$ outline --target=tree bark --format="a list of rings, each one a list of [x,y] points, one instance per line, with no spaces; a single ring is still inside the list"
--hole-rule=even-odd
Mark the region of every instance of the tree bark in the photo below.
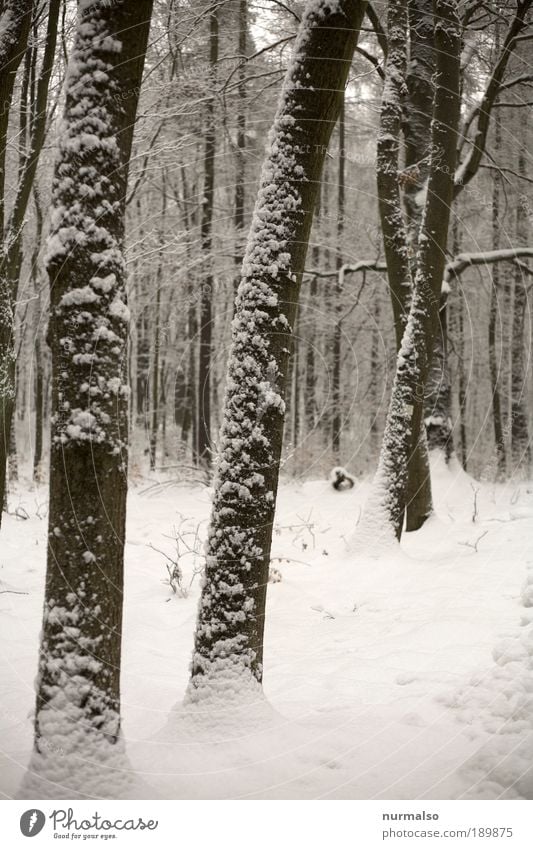
[[[202,279],[200,299],[200,335],[198,377],[198,457],[201,464],[208,470],[211,465],[211,368],[212,344],[212,311],[214,276],[212,272],[213,262],[211,253],[212,249],[212,231],[215,177],[216,135],[216,106],[214,96],[207,103],[204,157],[204,182],[202,202],[201,235],[201,244],[203,257],[207,270]],[[210,85],[215,86],[219,49],[219,37],[218,6],[210,13],[209,57]]]
[[[16,361],[14,345],[14,299],[12,295],[9,278],[5,272],[7,255],[4,241],[5,219],[5,178],[7,139],[10,110],[17,71],[25,51],[30,28],[33,6],[32,0],[6,0],[0,8],[0,209],[0,237],[2,241],[0,264],[0,525],[6,500],[6,485],[7,459],[9,452],[12,420],[15,400],[15,383]]]
[[[531,448],[528,429],[528,420],[526,404],[526,371],[524,363],[524,333],[526,309],[528,305],[527,279],[523,270],[517,266],[515,271],[511,343],[511,454],[513,474],[527,479],[531,466]],[[528,220],[530,209],[527,195],[519,195],[516,211],[516,245],[526,245],[531,231]],[[528,120],[528,110],[524,107],[520,112],[519,121],[517,173],[523,179],[526,175],[526,160]]]
[[[238,71],[237,104],[237,119],[235,196],[234,224],[235,228],[235,294],[240,280],[240,271],[242,263],[244,248],[245,197],[246,175],[246,100],[247,96],[246,73],[246,57],[248,28],[248,0],[239,0],[238,27],[238,51],[240,59],[240,65]]]
[[[306,7],[270,137],[270,151],[264,164],[237,297],[213,505],[206,552],[206,573],[199,609],[188,701],[212,697],[214,680],[226,681],[217,691],[226,697],[262,680],[264,615],[272,533],[280,462],[289,353],[302,273],[326,149],[340,111],[344,89],[365,8],[365,2],[315,0]]]
[[[433,111],[430,166],[422,229],[419,236],[415,278],[409,314],[400,349],[376,480],[366,511],[367,520],[384,525],[386,536],[390,528],[399,541],[402,533],[408,481],[408,461],[418,441],[422,422],[424,397],[432,348],[438,324],[438,309],[445,266],[445,254],[451,203],[453,196],[453,179],[456,156],[457,130],[460,111],[459,82],[459,67],[461,36],[456,0],[434,0],[436,69],[436,83]]]
[[[35,721],[35,752],[21,793],[27,798],[121,795],[120,774],[112,771],[124,765],[120,737],[120,677],[124,539],[127,481],[128,388],[125,382],[129,313],[126,306],[125,263],[123,253],[126,186],[134,125],[151,15],[151,0],[139,0],[134,4],[118,0],[113,3],[80,3],[74,41],[69,61],[63,129],[53,183],[52,220],[47,257],[47,269],[51,285],[51,309],[48,338],[52,354],[53,378],[48,554]]]
[[[451,412],[451,387],[448,360],[448,292],[446,288],[441,292],[438,315],[438,325],[427,384],[424,419],[428,448],[430,452],[434,450],[441,451],[447,462],[454,452],[453,442]]]
[[[3,234],[5,223],[5,175],[8,127],[10,110],[17,71],[25,53],[31,22],[33,7],[33,0],[5,0],[0,7],[0,163],[0,233]]]
[[[505,478],[506,470],[506,450],[501,405],[500,382],[500,370],[496,348],[497,322],[499,309],[500,279],[500,269],[499,264],[495,262],[492,272],[492,284],[490,294],[490,299],[488,333],[488,351],[492,398],[492,408],[496,458],[496,477],[501,480]],[[492,195],[492,213],[491,217],[492,233],[492,250],[500,249],[501,239],[501,202],[502,176],[500,171],[496,170],[493,174]],[[498,109],[495,118],[494,155],[497,161],[501,151],[501,114]],[[499,24],[496,24],[495,47],[499,53]]]
[[[402,180],[404,187],[403,199],[407,214],[409,251],[414,261],[418,248],[418,239],[422,222],[423,198],[429,173],[431,137],[431,120],[433,107],[435,62],[433,7],[432,0],[409,0],[408,7],[409,29],[409,61],[407,67],[404,132],[405,142],[405,172]],[[425,428],[423,424],[409,459],[405,524],[406,531],[419,530],[433,510],[429,459]],[[406,316],[409,309],[408,298],[402,307]]]
[[[156,467],[156,460],[159,424],[160,362],[160,349],[161,343],[160,324],[161,318],[160,314],[161,310],[161,258],[159,258],[156,279],[156,288],[154,310],[154,349],[152,367],[150,418],[149,451],[150,455],[150,470],[154,471]]]
[[[34,381],[35,413],[33,472],[33,478],[34,482],[40,482],[43,448],[44,412],[44,357],[45,353],[43,344],[41,324],[42,320],[41,295],[42,284],[39,266],[39,255],[41,247],[43,224],[43,214],[39,196],[35,186],[33,193],[36,221],[35,245],[32,257],[32,270],[33,286],[37,301],[35,337],[35,377]]]
[[[4,435],[0,440],[0,498],[5,501],[5,444],[14,444],[15,436],[11,431],[16,395],[15,311],[22,261],[24,224],[27,208],[46,131],[48,93],[53,68],[57,36],[60,0],[50,0],[49,6],[42,66],[35,86],[31,86],[34,100],[28,110],[26,100],[30,75],[34,78],[37,51],[33,49],[28,67],[27,84],[23,83],[21,99],[21,142],[18,181],[13,206],[3,233],[2,255],[0,265],[0,409],[0,433]],[[5,214],[2,206],[2,221]]]
[[[426,8],[428,2],[411,2],[408,7],[398,0],[389,3],[388,16],[389,41],[377,149],[377,179],[379,206],[397,345],[399,351],[408,314],[412,287],[412,273],[410,257],[417,252],[422,207],[418,196],[429,171],[424,161],[428,155],[433,92],[431,83],[433,68],[433,21]],[[408,457],[408,484],[405,495],[406,530],[418,530],[431,512],[432,504],[429,465],[425,435],[421,433]],[[404,127],[406,142],[406,175],[399,181],[398,170],[404,93],[408,90],[407,117]],[[406,75],[408,9],[411,32],[411,51],[409,71]],[[404,202],[407,215],[407,229],[404,222],[400,190],[400,181],[404,187]]]
[[[333,330],[332,361],[332,426],[331,441],[333,462],[336,466],[340,463],[342,416],[341,363],[342,324],[341,319],[343,307],[342,302],[341,275],[337,273],[335,288],[334,312],[335,320]],[[344,230],[345,200],[345,165],[346,161],[345,146],[345,117],[344,100],[343,96],[339,118],[337,193],[336,262],[336,267],[339,272],[343,264],[343,247],[342,242]]]

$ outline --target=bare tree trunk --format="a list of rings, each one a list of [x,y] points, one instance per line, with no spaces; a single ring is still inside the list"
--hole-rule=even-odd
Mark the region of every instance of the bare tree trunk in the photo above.
[[[247,97],[246,74],[246,63],[245,59],[247,48],[248,22],[248,0],[239,0],[238,29],[238,51],[240,59],[240,65],[238,70],[237,103],[237,119],[235,198],[234,224],[235,228],[235,272],[235,293],[237,290],[239,282],[244,249],[244,226],[246,170],[246,101]]]
[[[139,420],[142,422],[145,431],[147,428],[147,418],[149,406],[149,383],[150,349],[149,334],[147,324],[147,308],[142,308],[136,322],[136,390],[137,412]]]
[[[264,616],[273,522],[278,482],[290,346],[310,230],[327,145],[340,111],[347,76],[365,9],[364,2],[318,0],[306,7],[270,137],[270,151],[264,163],[251,231],[248,240],[237,301],[227,379],[224,417],[220,440],[220,452],[206,554],[206,573],[200,601],[188,701],[212,697],[214,679],[227,682],[216,690],[224,698],[242,698],[242,688],[262,680]]]
[[[2,255],[0,265],[0,404],[1,412],[0,433],[4,433],[4,440],[0,439],[0,466],[4,471],[0,471],[0,498],[5,499],[5,458],[1,447],[9,441],[10,446],[14,445],[15,437],[11,430],[16,394],[16,361],[14,321],[22,258],[22,245],[26,212],[46,131],[48,94],[54,61],[59,16],[60,0],[49,0],[48,15],[42,64],[36,85],[31,87],[34,100],[29,109],[23,100],[28,94],[28,85],[23,84],[21,111],[21,152],[17,185],[12,209],[3,233]],[[34,79],[37,51],[33,49],[28,67],[28,83],[30,74]]]
[[[334,310],[335,321],[333,331],[332,360],[332,423],[331,442],[333,461],[337,466],[340,461],[342,418],[342,400],[341,381],[342,331],[341,316],[343,308],[341,299],[343,294],[340,283],[341,277],[339,272],[336,278]],[[342,242],[344,230],[345,200],[345,165],[346,161],[345,142],[345,118],[344,93],[339,117],[337,193],[336,263],[338,273],[343,265],[343,247]]]
[[[44,353],[39,336],[39,328],[35,344],[35,361],[36,359],[35,371],[35,439],[33,463],[33,480],[40,483],[41,477],[41,471],[43,448],[44,410],[44,370],[42,360]]]
[[[6,498],[6,477],[15,395],[14,302],[10,279],[7,273],[7,246],[4,241],[5,225],[5,178],[7,139],[10,110],[17,71],[25,51],[30,29],[33,5],[32,0],[6,0],[0,7],[0,237],[2,241],[0,261],[0,508],[0,525]]]
[[[300,372],[300,334],[299,330],[300,318],[300,311],[297,307],[295,318],[293,336],[292,381],[292,440],[294,453],[297,450],[300,436],[300,391],[301,387]]]
[[[526,275],[519,266],[515,270],[511,344],[511,456],[513,473],[525,477],[529,476],[531,465],[531,448],[529,436],[526,403],[526,372],[524,364],[524,329],[526,308],[528,304],[528,292]],[[516,210],[516,245],[527,245],[531,230],[528,224],[529,201],[526,195],[520,195]],[[526,164],[528,113],[527,108],[521,108],[519,119],[517,172],[522,179],[527,175]]]
[[[459,291],[457,301],[458,323],[459,349],[459,359],[458,398],[460,425],[461,451],[461,460],[464,471],[467,471],[468,465],[468,445],[466,424],[467,402],[467,377],[464,365],[465,348],[464,343],[464,320],[463,299],[462,295]]]
[[[25,53],[31,22],[33,7],[33,0],[4,0],[0,7],[0,233],[4,233],[5,223],[5,175],[8,127],[10,110],[17,71]]]
[[[381,332],[381,306],[379,292],[376,292],[373,301],[373,321],[372,338],[370,356],[370,372],[371,390],[370,394],[371,402],[370,444],[373,458],[379,452],[379,433],[377,413],[379,405],[379,392],[384,383],[381,378],[380,359],[379,355]]]
[[[492,284],[490,294],[489,321],[488,330],[488,350],[492,397],[492,408],[496,455],[497,475],[498,479],[504,479],[506,472],[506,450],[501,406],[500,383],[500,367],[498,363],[496,344],[496,333],[499,308],[500,280],[500,264],[495,263],[492,270]],[[500,247],[501,237],[501,184],[502,176],[500,170],[494,170],[492,177],[493,181],[492,190],[492,249],[496,250]],[[497,110],[495,118],[494,154],[497,161],[501,151],[501,111]],[[496,23],[495,46],[499,53],[499,23]]]
[[[160,354],[161,336],[160,332],[161,292],[161,255],[158,262],[158,268],[156,278],[156,289],[154,309],[154,350],[152,366],[152,379],[151,394],[150,417],[150,435],[149,439],[150,451],[150,470],[154,471],[156,467],[156,461],[159,421],[159,410]]]
[[[42,244],[43,218],[43,213],[39,195],[36,185],[33,186],[33,194],[36,222],[35,245],[32,257],[32,274],[35,292],[37,300],[35,338],[35,381],[34,385],[35,397],[35,432],[33,466],[33,479],[36,483],[41,481],[43,456],[45,409],[45,352],[42,301],[42,288],[44,284],[39,265],[39,256]]]
[[[306,424],[306,431],[308,435],[314,430],[316,421],[316,385],[315,362],[315,336],[314,332],[315,324],[313,311],[317,296],[317,279],[313,276],[309,285],[309,300],[310,308],[308,312],[306,324],[307,330],[307,341],[305,363],[304,415]],[[314,256],[314,262],[313,267],[317,269],[319,260],[319,247],[313,248]]]
[[[318,285],[316,276],[312,276],[309,284],[308,307],[306,314],[306,337],[307,341],[305,363],[304,417],[307,435],[315,430],[317,405],[316,398],[316,326]],[[315,243],[312,248],[312,268],[319,269],[320,263],[321,247],[319,243]],[[322,182],[316,204],[315,218],[317,230],[321,215],[322,193]],[[326,180],[325,168],[322,181]]]
[[[126,186],[137,104],[150,23],[152,0],[117,0],[112,4],[93,3],[80,5],[68,72],[62,136],[54,175],[52,229],[48,244],[47,269],[51,284],[51,311],[48,338],[52,353],[53,379],[48,556],[35,718],[35,750],[21,792],[23,798],[117,797],[122,794],[127,770],[119,737],[123,559],[127,481],[128,388],[125,382],[129,314],[126,304],[125,262],[123,253]]]
[[[207,270],[203,276],[200,299],[200,338],[198,376],[198,452],[199,462],[209,470],[211,463],[211,390],[212,320],[212,309],[214,277],[212,271],[212,228],[215,178],[216,134],[216,109],[214,97],[208,100],[206,120],[204,162],[204,182],[202,204],[201,237],[203,259]],[[219,48],[219,35],[218,6],[214,8],[210,15],[209,59],[210,77],[210,84],[214,86],[216,78]]]
[[[163,283],[163,258],[166,209],[166,173],[163,168],[162,177],[162,194],[161,227],[159,235],[159,243],[158,260],[155,284],[156,288],[154,310],[154,347],[152,375],[149,446],[150,444],[150,470],[154,471],[156,467],[157,444],[160,421],[161,400],[160,395],[163,384],[162,368],[160,368],[161,358],[161,291]]]

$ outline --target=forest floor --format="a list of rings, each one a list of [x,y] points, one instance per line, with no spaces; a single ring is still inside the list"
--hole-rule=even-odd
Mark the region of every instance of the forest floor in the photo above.
[[[273,550],[275,577],[268,590],[264,685],[267,702],[258,709],[251,705],[247,723],[242,716],[207,723],[200,734],[180,726],[187,722],[177,710],[186,688],[200,582],[201,548],[209,512],[210,491],[198,485],[181,485],[169,481],[132,487],[129,500],[122,683],[124,730],[130,762],[148,786],[144,793],[154,798],[533,798],[533,554],[530,543],[533,518],[533,485],[473,482],[453,461],[449,469],[439,459],[433,467],[436,515],[419,533],[405,535],[400,549],[387,553],[358,552],[356,526],[370,483],[360,480],[353,490],[338,493],[325,481],[281,483]],[[0,793],[9,798],[15,794],[31,751],[33,700],[44,583],[46,540],[46,487],[19,487],[10,500],[11,515],[5,517],[0,537]],[[183,592],[174,593],[168,583],[164,556],[156,548],[175,557],[178,537]]]

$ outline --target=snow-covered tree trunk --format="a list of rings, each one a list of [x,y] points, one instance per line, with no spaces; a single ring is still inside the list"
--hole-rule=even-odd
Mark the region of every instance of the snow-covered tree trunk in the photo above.
[[[366,3],[353,0],[308,0],[269,140],[269,152],[264,164],[236,302],[212,514],[206,551],[206,572],[200,600],[188,700],[193,702],[209,696],[216,687],[226,697],[248,685],[254,687],[262,679],[264,618],[273,522],[278,482],[290,346],[308,241],[327,145],[339,114],[346,82]]]
[[[428,168],[423,165],[429,147],[432,100],[431,84],[433,49],[432,18],[427,11],[428,0],[409,3],[409,21],[411,28],[411,49],[409,72],[406,76],[408,7],[398,0],[393,0],[388,7],[388,49],[377,146],[377,181],[380,217],[387,263],[387,271],[394,318],[397,348],[400,347],[408,314],[412,284],[411,254],[416,254],[422,209],[419,197]],[[427,446],[421,429],[421,437],[414,446],[408,461],[408,485],[406,496],[407,530],[417,530],[431,511],[432,503]],[[404,187],[404,201],[407,214],[407,228],[404,222],[398,172],[402,122],[405,130],[406,169],[401,181]]]
[[[124,534],[127,481],[128,387],[125,382],[129,313],[126,304],[124,241],[125,195],[133,131],[151,15],[152,0],[101,2],[81,0],[67,76],[64,118],[53,184],[52,220],[46,261],[51,287],[51,310],[48,338],[52,353],[53,381],[48,556],[35,718],[35,751],[21,793],[25,797],[119,796],[126,773],[112,772],[123,765],[119,731],[121,632]]]
[[[393,312],[397,346],[401,343],[407,317],[412,283],[408,244],[408,236],[403,214],[398,175],[400,148],[400,137],[403,113],[403,99],[405,92],[405,82],[407,47],[407,6],[400,0],[390,0],[388,7],[388,50],[380,115],[380,123],[377,142],[377,182],[379,211]]]
[[[403,199],[407,216],[410,248],[413,259],[416,255],[423,210],[423,198],[429,173],[431,146],[431,120],[433,107],[435,62],[433,4],[432,0],[408,0],[409,44],[409,54],[405,77],[405,89],[403,123],[405,142],[405,167],[402,175]]]
[[[411,256],[416,256],[422,209],[420,198],[428,172],[428,154],[430,139],[430,125],[433,97],[432,78],[434,67],[432,0],[413,0],[408,4],[398,2],[388,3],[388,51],[378,139],[378,194],[397,344],[399,350],[409,309],[412,281]],[[409,456],[405,512],[407,530],[417,530],[431,511],[432,505],[427,448],[423,432]],[[398,179],[401,128],[403,124],[405,139],[405,172]],[[407,215],[407,228],[404,222],[399,182],[403,185],[403,199]],[[408,23],[410,34],[409,62],[407,65]]]
[[[400,349],[377,473],[372,493],[366,508],[365,526],[383,527],[386,539],[391,530],[398,540],[402,532],[408,477],[408,459],[418,438],[422,421],[424,398],[432,347],[438,325],[438,310],[445,267],[445,253],[453,189],[460,98],[459,93],[461,29],[455,0],[434,0],[436,71],[431,140],[431,156],[427,192],[418,244],[414,285],[409,314]]]
[[[427,438],[428,451],[441,451],[447,461],[453,453],[453,444],[451,410],[451,386],[448,359],[448,290],[446,286],[441,294],[438,315],[439,322],[434,344],[426,390],[424,421]]]
[[[527,18],[531,0],[520,0],[516,4],[512,4],[513,14],[501,49],[497,23],[496,44],[496,60],[481,102],[473,107],[472,120],[469,115],[464,123],[468,126],[475,124],[474,138],[456,172],[455,197],[459,194],[467,183],[476,175],[484,155],[493,108],[507,67],[520,42],[520,33],[527,25]],[[425,419],[427,435],[430,448],[439,449],[448,457],[453,453],[453,439],[451,423],[451,392],[449,366],[447,352],[448,297],[447,292],[443,292],[439,313],[440,325],[435,337],[435,345],[431,362],[431,369],[426,390]]]
[[[423,210],[423,201],[429,170],[431,143],[431,120],[433,105],[435,62],[433,4],[432,0],[409,0],[408,7],[409,29],[409,60],[407,65],[405,106],[403,123],[405,142],[405,168],[402,181],[404,187],[403,198],[407,216],[410,252],[413,258],[413,274]],[[432,511],[432,496],[428,450],[425,427],[421,425],[419,437],[414,445],[408,461],[408,480],[406,496],[406,531],[418,530]],[[409,302],[404,305],[404,313],[408,314]]]

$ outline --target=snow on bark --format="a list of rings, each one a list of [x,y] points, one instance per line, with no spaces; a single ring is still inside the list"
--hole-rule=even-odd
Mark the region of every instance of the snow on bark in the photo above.
[[[188,702],[236,695],[240,699],[246,686],[255,691],[262,676],[262,650],[265,600],[281,449],[290,340],[311,223],[327,144],[337,117],[365,5],[347,0],[313,0],[307,4],[269,139],[269,151],[264,164],[237,295],[212,514],[206,550],[206,572],[200,602]]]
[[[427,200],[418,241],[414,287],[408,318],[397,360],[397,365],[377,473],[363,519],[358,529],[358,538],[366,543],[375,543],[378,529],[381,541],[388,545],[401,537],[404,516],[409,458],[417,442],[422,420],[425,389],[433,342],[438,324],[438,308],[445,263],[445,253],[451,204],[453,195],[453,176],[455,169],[457,130],[459,119],[459,71],[461,32],[456,0],[435,0],[435,45],[437,57],[437,74],[432,126],[431,158]]]
[[[454,451],[451,414],[451,384],[448,360],[448,293],[441,288],[439,311],[439,324],[434,343],[426,389],[424,420],[429,451],[442,450],[448,462]]]
[[[423,209],[426,204],[431,145],[431,120],[434,92],[435,57],[434,40],[434,20],[432,0],[411,0],[407,3],[409,20],[409,57],[406,76],[405,119],[403,123],[405,142],[405,168],[402,175],[403,189],[403,198],[408,220],[409,232],[409,241],[412,252],[416,253]]]
[[[529,258],[533,257],[533,247],[522,246],[518,246],[513,248],[479,252],[463,252],[457,255],[446,267],[446,271],[443,286],[449,285],[451,280],[459,277],[462,272],[471,266],[478,265],[492,264],[498,262],[513,261],[520,258]]]
[[[68,65],[64,118],[53,184],[53,206],[46,261],[51,285],[51,311],[49,334],[53,365],[53,381],[48,564],[39,667],[35,724],[35,751],[21,793],[24,798],[101,796],[120,797],[129,779],[120,737],[119,684],[127,450],[127,387],[124,372],[128,326],[123,250],[125,197],[130,146],[150,20],[151,2],[102,4],[84,0],[79,4],[77,30]]]
[[[402,210],[398,174],[401,128],[403,117],[403,100],[405,93],[405,78],[407,43],[407,6],[400,0],[391,0],[388,9],[388,51],[385,70],[385,78],[380,115],[380,124],[377,142],[377,181],[380,216],[395,325],[397,344],[400,343],[407,315],[412,281],[409,259],[407,233]]]

